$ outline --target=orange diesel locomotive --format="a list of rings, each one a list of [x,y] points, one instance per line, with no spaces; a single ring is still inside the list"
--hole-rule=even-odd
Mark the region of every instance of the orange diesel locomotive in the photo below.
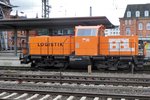
[[[97,26],[79,26],[75,27],[75,35],[73,36],[39,36],[31,37],[29,38],[28,49],[26,48],[23,50],[25,51],[22,58],[22,63],[27,63],[31,62],[31,66],[34,67],[44,66],[55,67],[67,67],[70,62],[74,59],[81,60],[87,60],[90,64],[99,69],[103,68],[105,69],[116,70],[119,68],[128,68],[131,66],[135,68],[142,68],[143,66],[144,53],[139,53],[139,48],[138,37],[134,35],[135,36],[105,36],[104,33],[105,28],[102,24]]]

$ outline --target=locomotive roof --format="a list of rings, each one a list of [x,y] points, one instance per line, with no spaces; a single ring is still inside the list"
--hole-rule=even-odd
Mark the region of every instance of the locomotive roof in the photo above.
[[[80,25],[92,26],[97,25],[103,24],[106,28],[112,28],[115,26],[106,18],[108,17],[102,16],[99,16],[95,17],[76,17],[60,18],[33,18],[27,19],[29,18],[25,19],[4,19],[0,20],[0,28],[1,30],[8,29],[26,29],[43,28],[64,27],[74,27]]]

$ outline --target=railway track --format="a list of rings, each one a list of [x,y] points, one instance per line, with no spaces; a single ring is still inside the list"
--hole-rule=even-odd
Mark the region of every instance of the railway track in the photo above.
[[[28,72],[20,71],[1,71],[0,74],[0,99],[4,99],[33,100],[86,100],[150,100],[150,75],[140,74],[107,74],[103,73],[93,74],[90,75],[86,73],[76,73],[70,72],[72,73],[64,72],[32,72],[26,71]]]
[[[113,100],[111,99],[120,100],[142,100],[149,100],[150,98],[150,88],[137,87],[133,87],[115,86],[108,86],[98,85],[94,86],[88,85],[89,86],[76,85],[60,84],[62,85],[54,84],[46,84],[48,85],[42,84],[37,84],[27,83],[19,84],[16,82],[8,83],[4,82],[6,83],[0,83],[0,99],[5,99],[32,100],[38,100],[36,99],[43,100],[84,100]],[[41,99],[44,98],[46,99]]]
[[[64,84],[62,83],[75,84],[83,84],[87,85],[91,84],[98,85],[112,85],[119,86],[117,85],[128,86],[138,86],[149,87],[150,85],[150,76],[148,75],[137,75],[127,74],[129,75],[123,74],[124,75],[120,74],[101,74],[95,75],[81,74],[81,75],[77,73],[61,73],[57,72],[51,73],[41,73],[37,74],[33,72],[33,73],[28,74],[18,73],[3,73],[1,72],[0,76],[0,80],[3,81],[11,81],[28,82],[32,82],[36,83],[39,82],[48,83],[46,82],[53,83],[59,83]]]

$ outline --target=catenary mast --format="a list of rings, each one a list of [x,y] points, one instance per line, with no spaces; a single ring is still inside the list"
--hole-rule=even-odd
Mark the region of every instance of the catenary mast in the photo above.
[[[42,0],[42,18],[49,18],[50,10],[51,6],[49,4],[49,0]]]

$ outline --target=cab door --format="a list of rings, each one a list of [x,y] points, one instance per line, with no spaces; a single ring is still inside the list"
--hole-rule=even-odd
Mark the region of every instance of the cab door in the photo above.
[[[98,55],[98,41],[99,43],[98,39],[99,41],[98,36],[98,29],[96,28],[82,28],[76,27],[75,42],[75,54],[77,55],[81,55],[85,56],[83,55],[87,56],[85,55],[91,56]]]

